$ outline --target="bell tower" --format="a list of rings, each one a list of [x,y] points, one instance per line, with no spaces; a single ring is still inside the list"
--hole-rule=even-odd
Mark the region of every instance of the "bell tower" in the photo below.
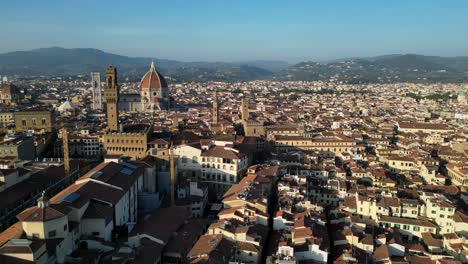
[[[218,124],[219,120],[219,108],[218,101],[217,92],[216,90],[213,94],[213,103],[212,108],[213,106],[212,112],[213,110],[212,117],[212,123],[214,124]]]
[[[248,121],[249,117],[249,111],[248,100],[245,96],[243,99],[242,97],[241,108],[241,115],[242,121]]]
[[[118,131],[119,128],[118,107],[119,91],[117,81],[117,70],[114,66],[110,65],[106,71],[106,83],[104,91],[105,99],[106,99],[107,117],[108,129],[112,131]]]

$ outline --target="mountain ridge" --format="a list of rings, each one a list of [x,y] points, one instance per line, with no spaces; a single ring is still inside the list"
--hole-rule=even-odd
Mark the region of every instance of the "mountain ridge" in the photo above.
[[[207,62],[203,61],[187,62],[160,58],[156,59],[156,65],[159,71],[175,82],[188,81],[244,81],[260,79],[312,81],[313,80],[331,80],[352,83],[410,81],[423,82],[468,82],[468,56],[443,57],[412,54],[390,54],[373,57],[359,57],[335,60],[323,63],[311,61],[305,61],[293,64],[278,60],[256,60],[240,62]],[[40,48],[27,51],[17,51],[0,54],[0,75],[11,75],[15,74],[33,76],[43,75],[47,76],[88,74],[92,71],[103,71],[110,62],[118,67],[120,73],[124,76],[138,79],[147,71],[152,59],[148,57],[132,57],[110,53],[95,48],[79,48],[69,49],[55,46],[47,48]]]

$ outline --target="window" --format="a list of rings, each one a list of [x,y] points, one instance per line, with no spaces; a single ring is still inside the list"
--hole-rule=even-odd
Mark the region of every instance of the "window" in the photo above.
[[[54,230],[50,231],[49,230],[48,236],[51,237],[55,237],[56,235],[56,231]]]
[[[413,229],[415,231],[420,231],[420,227],[416,226],[414,226]]]
[[[26,126],[27,124],[26,120],[24,118],[22,121],[22,126]]]
[[[67,227],[68,227],[66,223],[64,226],[64,231],[67,231]]]

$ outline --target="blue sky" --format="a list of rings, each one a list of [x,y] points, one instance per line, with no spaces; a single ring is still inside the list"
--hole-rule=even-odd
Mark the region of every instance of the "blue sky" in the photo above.
[[[21,1],[5,1],[0,5],[2,12],[0,52],[4,52],[54,46],[70,48],[96,48],[115,53],[131,56],[144,56],[191,61],[241,61],[257,59],[274,59],[291,61],[310,60],[326,60],[345,57],[366,56],[400,53],[412,53],[447,56],[468,55],[468,0],[330,0],[326,1],[302,0],[263,1],[257,0],[187,0],[103,1],[25,0]]]

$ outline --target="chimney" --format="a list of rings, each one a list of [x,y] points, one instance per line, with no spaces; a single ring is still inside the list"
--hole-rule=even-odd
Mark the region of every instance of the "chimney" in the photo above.
[[[61,130],[63,145],[64,159],[64,163],[65,177],[69,177],[70,175],[70,168],[69,149],[68,130],[64,127],[62,127]]]
[[[175,206],[175,191],[176,181],[175,170],[174,165],[175,167],[174,159],[174,155],[173,142],[171,142],[170,151],[169,149],[170,161],[170,168],[171,186],[171,206]]]

